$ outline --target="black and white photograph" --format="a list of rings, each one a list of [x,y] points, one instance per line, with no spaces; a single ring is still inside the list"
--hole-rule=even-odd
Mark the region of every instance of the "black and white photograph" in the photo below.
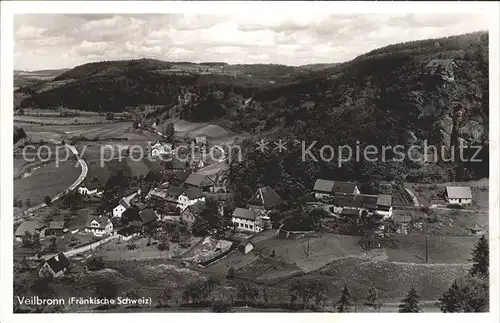
[[[483,313],[482,322],[498,320],[498,74],[498,3],[399,3],[344,4],[309,2],[144,3],[114,2],[74,4],[38,3],[2,3],[2,295],[1,311],[13,320],[63,313],[109,314],[138,313],[297,313],[331,313],[323,319],[331,322],[340,313],[434,313],[433,320],[451,319],[442,313]]]

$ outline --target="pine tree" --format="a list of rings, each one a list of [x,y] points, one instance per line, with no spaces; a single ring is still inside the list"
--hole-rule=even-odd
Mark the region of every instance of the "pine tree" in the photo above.
[[[473,257],[472,259],[474,263],[470,271],[471,276],[488,276],[489,272],[489,247],[488,242],[484,235],[483,235],[475,246],[475,248],[472,253]]]
[[[441,311],[446,313],[447,312],[460,312],[462,308],[462,293],[461,289],[458,284],[457,280],[455,280],[450,287],[441,297],[438,302]]]
[[[351,296],[346,284],[345,284],[341,292],[341,295],[338,302],[337,303],[337,311],[340,312],[350,312],[351,307],[352,305],[351,300]]]
[[[422,311],[419,305],[418,298],[419,298],[413,285],[412,286],[406,297],[402,301],[402,303],[398,306],[399,308],[399,312],[402,313],[417,313]]]
[[[378,298],[378,292],[376,288],[375,287],[371,287],[368,291],[367,300],[365,304],[366,305],[374,308],[375,311],[381,307],[381,304]]]

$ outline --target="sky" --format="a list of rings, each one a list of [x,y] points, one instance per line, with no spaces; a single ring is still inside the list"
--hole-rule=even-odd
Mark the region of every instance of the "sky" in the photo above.
[[[218,61],[236,64],[268,63],[294,65],[343,62],[374,49],[401,42],[455,35],[488,29],[488,20],[479,15],[452,14],[360,15],[304,14],[279,14],[275,12],[264,12],[257,14],[243,14],[225,15],[205,14],[201,15],[189,14],[32,14],[16,15],[14,21],[14,38],[15,42],[14,65],[15,70],[31,70],[68,68],[94,61],[151,58],[169,61],[186,61],[197,62]]]

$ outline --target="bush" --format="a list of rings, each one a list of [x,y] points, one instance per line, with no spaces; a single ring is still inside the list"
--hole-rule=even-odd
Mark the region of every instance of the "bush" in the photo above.
[[[99,270],[104,268],[104,262],[101,256],[94,255],[87,259],[86,264],[88,270],[92,271]]]
[[[133,243],[131,243],[127,245],[127,249],[129,250],[133,250],[137,249],[137,245]]]
[[[166,250],[170,250],[169,245],[167,243],[163,242],[162,242],[160,243],[159,243],[157,247],[159,251],[160,250],[161,251]]]

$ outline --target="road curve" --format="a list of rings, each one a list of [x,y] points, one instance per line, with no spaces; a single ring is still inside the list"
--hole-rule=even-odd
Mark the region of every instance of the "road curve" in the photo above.
[[[84,160],[80,157],[78,152],[75,147],[68,144],[64,144],[74,155],[77,159],[78,163],[79,163],[82,170],[79,176],[73,184],[71,184],[68,188],[54,196],[51,201],[53,203],[63,196],[66,192],[75,189],[84,180],[87,175],[88,171],[88,166]],[[26,215],[46,206],[46,203],[41,203],[24,211]],[[62,143],[55,140],[51,140],[55,143],[58,144]]]

